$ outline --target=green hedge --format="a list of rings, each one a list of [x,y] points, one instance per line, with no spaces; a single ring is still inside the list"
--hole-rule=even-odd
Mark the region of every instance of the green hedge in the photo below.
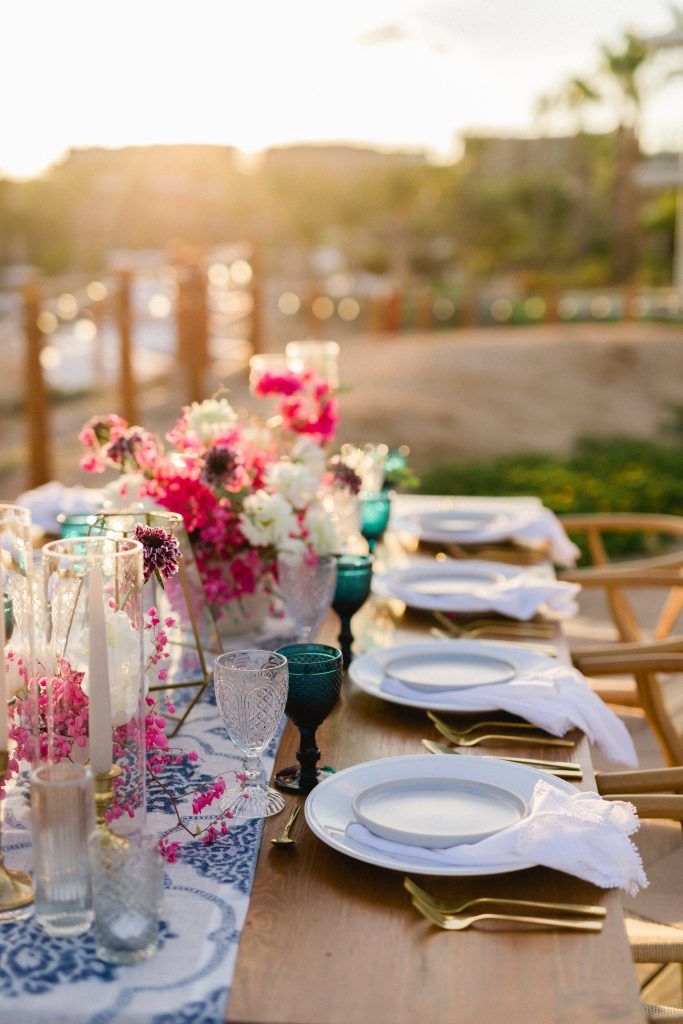
[[[497,457],[492,460],[435,466],[423,475],[420,490],[424,493],[471,495],[536,495],[557,514],[596,512],[647,512],[683,514],[683,446],[630,438],[605,439],[581,439],[570,455],[530,454]],[[609,547],[612,556],[645,551],[644,537],[626,535],[614,538]]]

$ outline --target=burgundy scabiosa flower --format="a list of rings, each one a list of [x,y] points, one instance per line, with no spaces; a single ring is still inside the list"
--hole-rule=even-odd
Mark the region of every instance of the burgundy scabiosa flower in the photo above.
[[[135,538],[143,544],[144,574],[144,581],[147,582],[154,573],[162,586],[164,581],[177,573],[180,554],[179,544],[176,538],[170,533],[162,529],[142,524],[138,524],[135,529]]]
[[[208,450],[206,454],[203,468],[201,474],[201,480],[207,487],[217,487],[229,483],[234,476],[239,464],[239,457],[236,451],[228,445],[218,444]]]
[[[333,475],[334,483],[348,490],[352,495],[359,495],[362,485],[362,480],[355,470],[342,461],[341,456],[334,456],[330,462],[330,468]]]

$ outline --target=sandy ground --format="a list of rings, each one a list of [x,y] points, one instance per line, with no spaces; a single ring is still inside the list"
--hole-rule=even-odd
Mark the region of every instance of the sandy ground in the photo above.
[[[579,435],[655,435],[667,413],[667,403],[683,403],[683,330],[644,323],[613,325],[568,325],[486,329],[361,337],[343,342],[340,377],[348,390],[342,396],[341,440],[410,444],[418,471],[437,462],[535,450],[567,451]],[[116,394],[97,394],[59,405],[51,410],[53,475],[71,484],[79,479],[77,430],[89,414],[117,409]],[[9,499],[25,486],[27,461],[21,416],[0,419],[0,497]],[[146,387],[139,397],[139,421],[163,433],[172,423],[185,395],[182,379],[169,379]],[[242,368],[225,377],[215,367],[207,381],[207,395],[223,381],[230,388],[235,406],[260,406],[249,397],[246,371]]]

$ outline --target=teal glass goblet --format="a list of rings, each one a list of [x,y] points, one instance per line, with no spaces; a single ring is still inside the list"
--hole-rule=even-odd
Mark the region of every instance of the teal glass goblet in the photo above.
[[[332,711],[339,697],[343,674],[342,653],[336,648],[328,645],[312,644],[292,644],[278,649],[276,653],[284,656],[287,660],[289,676],[289,687],[285,714],[300,730],[300,743],[297,752],[298,766],[291,766],[278,772],[275,779],[276,785],[281,789],[302,793],[309,793],[320,780],[334,773],[334,769],[328,766],[318,767],[320,753],[316,741],[316,730]]]
[[[377,543],[382,537],[388,525],[391,511],[391,494],[386,492],[361,493],[360,504],[361,532],[368,542],[370,553],[374,552]]]
[[[369,596],[372,577],[373,555],[340,555],[337,559],[337,580],[333,606],[340,619],[341,627],[339,639],[343,657],[344,668],[348,668],[352,659],[351,649],[354,637],[351,628],[351,618],[362,606]]]
[[[75,513],[71,514],[61,514],[57,516],[60,530],[60,537],[64,539],[82,537],[86,537],[92,534],[99,520],[100,528],[102,525],[102,519],[93,513]]]
[[[15,624],[14,613],[14,609],[12,599],[9,593],[5,593],[3,596],[3,608],[4,622],[5,642],[9,643],[13,633]]]

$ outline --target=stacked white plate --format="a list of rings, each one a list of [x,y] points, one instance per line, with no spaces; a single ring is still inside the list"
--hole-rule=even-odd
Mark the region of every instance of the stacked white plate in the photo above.
[[[426,562],[406,568],[374,574],[372,586],[373,592],[383,598],[397,597],[413,608],[430,609],[436,607],[443,611],[465,613],[482,611],[481,600],[476,601],[470,609],[467,604],[467,596],[483,587],[493,588],[520,575],[530,573],[528,568],[499,563],[470,560],[450,560],[443,562]],[[448,598],[453,598],[453,608],[449,607]]]
[[[539,510],[521,504],[517,509],[512,505],[497,508],[486,504],[455,502],[449,504],[441,503],[432,508],[418,509],[405,515],[398,516],[392,525],[395,531],[413,533],[426,542],[472,544],[489,542],[494,543],[508,540],[520,529],[526,526]]]
[[[449,876],[498,874],[533,867],[533,863],[508,862],[467,866],[437,865],[420,857],[420,848],[437,849],[465,843],[470,844],[510,827],[525,815],[536,784],[541,778],[564,792],[575,792],[571,784],[533,768],[487,757],[417,755],[383,759],[350,767],[321,782],[307,798],[305,809],[307,823],[316,836],[329,846],[355,859],[397,871]],[[378,838],[399,843],[404,847],[414,847],[414,851],[378,849],[347,835],[347,827],[354,822],[359,822]]]
[[[513,681],[521,671],[556,667],[557,663],[553,658],[503,642],[458,639],[450,641],[426,641],[386,648],[378,648],[355,658],[348,672],[353,683],[366,693],[389,702],[411,707],[439,711],[485,712],[498,710],[495,700],[487,699],[487,687]],[[412,696],[396,695],[381,688],[385,677],[402,683],[402,690],[410,692]],[[468,702],[460,709],[457,703],[457,690],[468,690]],[[475,688],[477,692],[477,705],[472,707],[471,694]]]

